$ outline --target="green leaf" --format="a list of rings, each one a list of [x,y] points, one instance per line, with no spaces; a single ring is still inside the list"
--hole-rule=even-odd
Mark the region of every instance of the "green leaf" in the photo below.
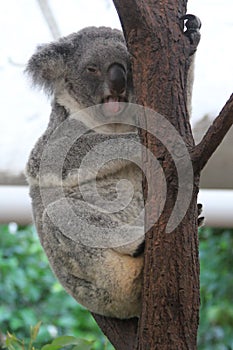
[[[32,342],[35,341],[39,332],[40,328],[42,322],[41,321],[39,322],[34,326],[32,327],[31,325],[31,333],[30,331],[31,336],[31,340]]]
[[[56,345],[48,344],[44,346],[40,349],[43,350],[57,350],[61,349],[60,345]]]
[[[7,333],[7,334],[5,342],[6,347],[10,350],[12,350],[23,349],[24,345],[23,341],[22,341],[13,334],[12,334],[8,332]]]
[[[60,349],[65,346],[74,345],[76,345],[75,349],[86,350],[91,350],[91,348],[94,342],[81,339],[71,336],[62,336],[53,340],[53,342],[44,346],[43,346],[41,350],[55,350]]]
[[[72,350],[92,350],[93,348],[93,343],[91,344],[82,344],[78,346],[73,347]]]

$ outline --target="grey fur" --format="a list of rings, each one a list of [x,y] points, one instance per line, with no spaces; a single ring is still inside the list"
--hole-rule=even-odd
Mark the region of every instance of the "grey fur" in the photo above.
[[[109,143],[108,152],[117,152],[111,142],[117,140],[120,151],[126,152],[127,158],[140,162],[140,154],[135,154],[134,142],[139,142],[137,132],[134,127],[120,122],[121,114],[117,115],[119,122],[115,125],[116,119],[106,127],[95,127],[103,116],[98,108],[95,115],[91,112],[79,113],[72,119],[72,114],[88,107],[101,103],[105,97],[111,95],[109,67],[116,64],[127,77],[127,86],[121,98],[133,103],[132,82],[130,68],[130,58],[121,31],[103,27],[99,28],[90,27],[61,39],[56,42],[40,46],[29,61],[27,71],[34,84],[42,88],[49,94],[53,96],[52,109],[48,126],[45,132],[37,142],[31,153],[27,166],[27,176],[30,187],[35,224],[43,247],[49,259],[52,269],[66,290],[80,303],[93,312],[110,317],[128,318],[140,315],[143,255],[137,253],[144,239],[143,222],[137,219],[143,207],[140,167],[127,160],[115,159],[103,166],[96,179],[90,166],[79,180],[77,173],[82,160],[95,146]],[[126,208],[115,213],[97,210],[98,201],[97,194],[92,192],[94,181],[99,192],[109,203],[118,197],[114,186],[121,178],[128,179],[134,186],[134,193],[131,201]],[[99,235],[96,243],[92,244],[93,236],[89,237],[90,224]],[[117,194],[125,200],[127,188],[123,186]],[[75,132],[82,132],[82,136],[69,146]],[[58,165],[63,156],[64,161],[61,173]],[[109,236],[109,232],[117,232],[116,240]],[[73,212],[70,217],[67,213],[67,205]],[[135,239],[127,241],[127,236],[132,237],[135,232]],[[87,206],[83,196],[90,201],[91,205]],[[63,198],[60,189],[61,180],[63,184]],[[130,143],[125,151],[124,140]],[[107,246],[106,242],[113,242],[112,246]],[[117,244],[123,238],[124,244]],[[104,154],[105,146],[99,154]],[[107,116],[106,121],[112,120]],[[64,156],[64,149],[68,150]]]

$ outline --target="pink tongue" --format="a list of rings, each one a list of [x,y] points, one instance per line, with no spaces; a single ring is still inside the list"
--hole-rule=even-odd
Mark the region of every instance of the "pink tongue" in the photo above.
[[[111,114],[119,112],[120,108],[120,104],[119,104],[118,100],[111,97],[110,97],[107,102],[104,103],[104,108],[107,113],[111,113]]]

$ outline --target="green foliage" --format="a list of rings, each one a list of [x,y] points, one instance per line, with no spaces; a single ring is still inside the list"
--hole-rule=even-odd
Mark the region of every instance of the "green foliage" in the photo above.
[[[72,349],[111,350],[114,348],[106,340],[88,311],[77,304],[62,288],[53,275],[39,243],[34,227],[18,228],[15,233],[10,233],[9,226],[0,226],[0,337],[9,331],[14,333],[8,335],[8,350],[15,350],[23,349],[28,350],[38,349],[51,350],[62,348]],[[198,350],[233,350],[233,244],[233,230],[221,230],[205,228],[200,231],[201,288],[201,307]],[[35,328],[38,321],[43,321],[40,330]],[[34,324],[29,338],[27,330]]]
[[[30,339],[28,344],[26,347],[25,341],[18,338],[15,335],[8,332],[6,337],[5,344],[6,348],[7,348],[10,350],[27,350],[35,350],[34,343],[36,341],[39,331],[41,324],[41,322],[39,322],[39,323],[32,327],[31,325],[30,330]]]
[[[199,350],[233,350],[233,230],[224,230],[207,228],[203,228],[200,232],[200,252],[201,274],[201,308],[200,317],[199,340]]]
[[[82,307],[64,291],[52,273],[47,260],[38,240],[34,227],[18,228],[13,234],[8,226],[0,226],[0,339],[2,334],[7,334],[8,331],[15,333],[19,339],[28,339],[27,329],[41,321],[42,323],[39,334],[37,338],[37,348],[50,341],[54,337],[62,335],[70,335],[88,340],[95,340],[93,347],[94,350],[100,350],[104,349],[109,350],[114,349],[110,344],[106,345],[106,339],[96,324],[90,313]],[[25,340],[26,343],[30,341]]]
[[[62,349],[65,347],[69,347],[70,350],[93,350],[93,345],[94,341],[89,341],[85,340],[72,336],[61,336],[56,338],[49,344],[44,345],[40,350],[57,350]],[[41,325],[41,321],[38,324],[30,328],[30,339],[28,345],[25,344],[25,341],[18,338],[13,334],[7,333],[5,345],[8,350],[37,350],[34,345],[36,341]]]

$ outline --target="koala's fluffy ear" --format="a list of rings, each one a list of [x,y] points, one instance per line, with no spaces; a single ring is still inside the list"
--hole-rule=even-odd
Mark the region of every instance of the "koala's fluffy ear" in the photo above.
[[[69,43],[65,44],[64,42],[59,41],[52,43],[38,46],[37,50],[34,55],[30,58],[25,71],[29,76],[32,80],[33,84],[45,90],[49,94],[53,93],[55,86],[56,82],[64,77],[65,73],[65,62],[70,51]]]

